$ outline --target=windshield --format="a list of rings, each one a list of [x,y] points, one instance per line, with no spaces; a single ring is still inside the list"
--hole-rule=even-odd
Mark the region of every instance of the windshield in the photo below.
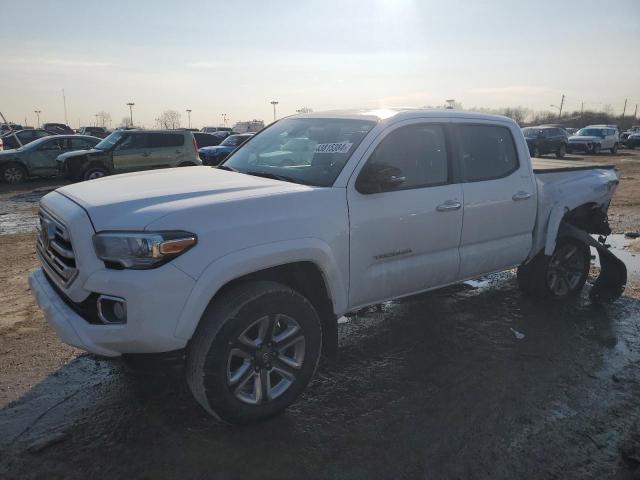
[[[105,138],[97,144],[94,148],[101,150],[108,150],[112,148],[125,134],[124,132],[114,132]]]
[[[248,136],[240,135],[232,135],[228,137],[219,145],[224,146],[238,146],[248,138],[250,138]]]
[[[331,186],[353,152],[376,123],[372,121],[345,119],[305,118],[292,118],[279,121],[255,136],[240,147],[224,162],[224,166],[243,173],[276,175],[293,182],[317,186]]]
[[[602,130],[601,129],[589,128],[584,128],[579,130],[576,134],[576,135],[581,136],[603,136]]]
[[[525,128],[524,130],[523,128],[523,133],[526,138],[537,138],[540,132],[541,134],[542,130],[534,128]]]

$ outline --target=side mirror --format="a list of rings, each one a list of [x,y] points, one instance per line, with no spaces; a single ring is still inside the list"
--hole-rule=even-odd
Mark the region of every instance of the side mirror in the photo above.
[[[401,185],[406,181],[406,177],[402,175],[401,170],[396,167],[382,165],[368,164],[361,172],[356,182],[356,189],[363,194],[370,194],[383,192],[393,190]]]

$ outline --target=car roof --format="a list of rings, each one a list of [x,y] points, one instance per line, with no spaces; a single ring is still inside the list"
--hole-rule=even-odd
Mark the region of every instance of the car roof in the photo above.
[[[306,113],[293,115],[285,118],[328,118],[362,120],[369,120],[379,122],[389,119],[396,121],[418,118],[463,118],[473,120],[484,120],[514,123],[507,117],[503,116],[448,109],[429,109],[407,108],[389,108],[371,109],[363,109],[334,110],[330,111]]]

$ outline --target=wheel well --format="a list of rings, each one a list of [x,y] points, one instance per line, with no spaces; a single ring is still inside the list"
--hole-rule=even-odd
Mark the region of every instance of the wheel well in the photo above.
[[[608,221],[606,210],[599,205],[594,203],[588,203],[579,206],[569,212],[564,216],[563,221],[579,229],[591,234],[609,235],[611,231]]]
[[[11,165],[16,165],[24,169],[27,173],[28,174],[30,173],[29,169],[27,165],[21,161],[16,159],[17,160],[12,160],[8,161],[0,166],[0,168],[4,168]]]
[[[243,283],[255,280],[268,280],[278,282],[291,288],[307,298],[318,312],[322,323],[323,339],[323,355],[330,358],[334,357],[337,351],[337,320],[333,308],[333,304],[322,272],[314,263],[303,261],[278,266],[251,273],[233,280],[224,285],[216,294],[217,296],[232,288],[234,288]]]

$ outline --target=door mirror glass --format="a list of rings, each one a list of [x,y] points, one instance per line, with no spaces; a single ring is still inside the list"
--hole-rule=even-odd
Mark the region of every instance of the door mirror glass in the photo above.
[[[393,166],[370,163],[365,166],[356,183],[356,187],[359,192],[365,194],[377,193],[392,190],[403,184],[407,180],[399,168]]]

